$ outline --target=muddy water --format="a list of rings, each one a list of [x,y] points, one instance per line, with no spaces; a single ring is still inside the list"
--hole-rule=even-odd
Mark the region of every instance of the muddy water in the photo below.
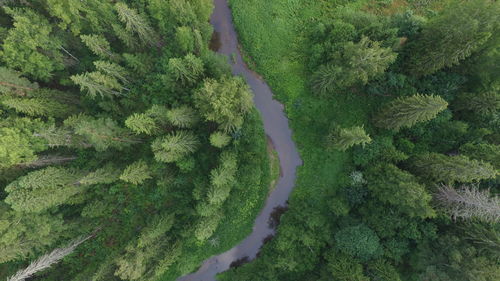
[[[272,92],[266,82],[262,80],[258,74],[249,69],[243,61],[238,48],[238,39],[232,21],[232,16],[226,0],[214,0],[215,8],[211,18],[211,22],[215,29],[217,42],[213,45],[217,46],[218,52],[227,55],[231,62],[233,74],[243,76],[254,92],[254,100],[256,108],[260,111],[263,120],[265,132],[272,141],[278,154],[282,173],[276,187],[267,199],[264,207],[255,221],[252,233],[239,244],[226,252],[208,259],[204,261],[202,266],[197,272],[181,277],[176,281],[215,281],[215,275],[228,269],[233,261],[246,257],[254,259],[265,238],[275,232],[269,227],[268,220],[274,208],[280,206],[284,206],[294,186],[297,166],[303,164],[292,138],[292,133],[289,127],[288,120],[283,111],[283,105],[274,100]]]

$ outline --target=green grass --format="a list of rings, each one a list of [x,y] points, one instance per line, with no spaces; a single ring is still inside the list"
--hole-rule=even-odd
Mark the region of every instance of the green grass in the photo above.
[[[309,48],[306,31],[327,10],[334,8],[330,2],[301,0],[275,1],[263,0],[230,0],[232,11],[240,42],[243,46],[246,58],[259,74],[263,76],[271,87],[276,98],[284,104],[294,132],[294,138],[299,148],[304,164],[299,170],[297,186],[292,197],[312,196],[321,201],[321,189],[326,187],[331,188],[338,188],[346,174],[351,168],[349,153],[335,152],[325,153],[324,139],[332,122],[342,126],[362,125],[367,123],[369,114],[376,103],[374,98],[360,94],[339,93],[329,99],[321,99],[310,92],[308,78],[310,74],[307,68],[307,49]]]

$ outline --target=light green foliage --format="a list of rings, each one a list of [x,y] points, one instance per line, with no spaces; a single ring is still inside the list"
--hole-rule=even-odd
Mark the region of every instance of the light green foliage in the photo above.
[[[217,131],[217,132],[212,133],[210,136],[210,144],[215,147],[220,148],[222,148],[228,145],[231,141],[231,137],[227,134],[226,133]]]
[[[0,255],[0,263],[23,259],[51,245],[58,240],[67,228],[64,223],[62,216],[56,215],[51,215],[46,213],[40,214],[31,213],[27,214],[16,212],[9,208],[7,204],[0,202],[0,251],[3,255]]]
[[[25,163],[29,163],[37,159],[35,152],[31,146],[30,137],[24,134],[19,130],[15,128],[0,128],[0,167],[8,167],[13,165]]]
[[[403,127],[410,127],[416,124],[416,123],[428,121],[436,117],[438,113],[446,109],[448,104],[445,100],[438,96],[430,95],[420,95],[418,94],[410,97],[402,97],[392,101],[381,110],[376,117],[375,122],[376,126],[388,129],[396,130],[396,131]]]
[[[164,137],[159,138],[153,141],[152,145],[152,149],[155,155],[155,159],[160,162],[164,162],[169,163],[177,161],[191,153],[193,153],[198,148],[199,142],[195,135],[191,132],[187,131],[176,131]]]
[[[64,123],[69,127],[73,128],[74,134],[81,136],[92,146],[98,151],[103,151],[109,148],[122,149],[138,142],[138,140],[132,137],[131,133],[126,129],[121,127],[113,120],[109,118],[94,118],[83,115],[79,115],[68,118]]]
[[[104,61],[94,61],[94,66],[95,64],[96,69],[102,73],[112,77],[122,82],[123,83],[127,83],[128,81],[127,77],[128,73],[126,69],[116,63]]]
[[[183,84],[192,84],[200,78],[204,71],[204,66],[202,60],[192,54],[188,54],[183,58],[173,58],[169,60],[168,66],[168,70],[176,81],[180,81]]]
[[[328,145],[334,148],[339,150],[344,151],[355,145],[360,145],[358,144],[364,145],[372,141],[369,135],[365,132],[364,128],[359,126],[348,128],[337,128],[333,130],[328,136]]]
[[[391,49],[380,47],[380,42],[372,41],[367,37],[362,37],[362,39],[357,43],[348,42],[344,47],[344,53],[343,55],[346,61],[346,70],[348,73],[348,77],[353,77],[352,80],[365,84],[371,79],[380,75],[387,69],[389,65],[395,61],[397,55]]]
[[[435,216],[435,212],[431,206],[432,196],[426,190],[424,186],[418,183],[416,178],[411,174],[400,169],[394,165],[390,164],[382,164],[368,169],[368,187],[372,192],[381,202],[385,202],[397,207],[401,212],[413,217],[419,217],[423,219]]]
[[[216,213],[216,214],[206,217],[201,218],[201,219],[196,226],[194,233],[195,238],[200,241],[206,241],[207,239],[211,237],[217,228],[223,216],[221,213]]]
[[[166,117],[171,124],[177,127],[182,128],[190,128],[197,123],[198,119],[199,119],[197,113],[193,108],[185,106],[180,107],[171,109],[166,112]]]
[[[79,181],[81,174],[65,168],[55,167],[49,167],[44,169],[35,171],[28,174],[7,185],[5,189],[8,193],[5,202],[11,205],[14,210],[28,212],[39,213],[50,208],[64,204],[69,198],[84,191],[84,188],[78,187]]]
[[[491,164],[476,160],[472,160],[465,156],[451,156],[435,153],[427,153],[417,156],[412,163],[413,169],[422,177],[433,180],[437,182],[443,182],[448,183],[461,182],[465,183],[485,179],[491,179],[496,177],[497,172],[491,165]]]
[[[195,47],[195,40],[193,32],[191,28],[187,26],[180,26],[182,27],[177,27],[175,35],[175,38],[180,50],[185,53],[191,53],[194,51]]]
[[[423,30],[415,40],[408,45],[408,53],[410,57],[408,66],[412,74],[419,75],[424,75],[431,74],[445,67],[449,67],[459,64],[460,61],[468,57],[486,43],[495,31],[498,25],[500,18],[500,6],[498,2],[486,0],[478,0],[474,1],[456,1],[439,15],[428,22]]]
[[[137,39],[128,31],[120,25],[118,24],[112,24],[112,28],[116,36],[129,48],[133,50],[135,50],[139,48],[139,43]]]
[[[47,20],[33,11],[28,9],[13,9],[5,7],[6,12],[13,17],[14,23],[14,28],[10,29],[7,37],[4,41],[0,53],[3,62],[7,64],[10,68],[18,69],[23,73],[40,80],[47,81],[52,77],[54,71],[63,69],[62,59],[62,55],[59,50],[61,43],[59,39],[52,34],[52,28]]]
[[[128,117],[125,121],[125,123],[126,127],[138,134],[144,133],[145,134],[150,135],[157,131],[158,128],[154,119],[146,114],[142,113],[134,113],[134,114]]]
[[[152,178],[151,171],[147,164],[147,163],[142,160],[139,160],[126,167],[126,168],[120,176],[120,179],[126,182],[128,182],[137,185],[137,184],[141,184],[146,180]]]
[[[341,251],[346,254],[356,258],[362,261],[366,261],[376,257],[380,255],[381,247],[380,249],[379,239],[375,233],[371,229],[361,223],[360,225],[345,228],[339,231],[335,235],[336,247]]]
[[[52,15],[62,20],[59,24],[59,28],[66,29],[69,27],[75,35],[79,34],[82,28],[82,18],[80,14],[85,12],[85,1],[73,0],[47,0],[47,11]]]
[[[401,281],[401,278],[396,268],[386,261],[385,261],[381,259],[373,262],[369,264],[369,271],[375,276],[374,280]]]
[[[211,186],[208,192],[208,200],[209,204],[213,204],[218,205],[222,204],[227,198],[232,188],[236,181],[237,161],[235,153],[226,152],[222,152],[220,159],[220,165],[216,169],[212,170],[210,176],[211,181]]]
[[[111,165],[105,165],[105,166],[87,174],[79,180],[79,183],[83,185],[107,184],[113,183],[114,182],[118,180],[121,172],[120,170],[116,168]]]
[[[327,268],[329,273],[330,274],[321,280],[332,280],[331,278],[336,281],[366,281],[370,280],[363,272],[363,266],[350,257],[346,255],[331,251],[326,258],[328,261]]]
[[[80,38],[87,48],[88,48],[96,55],[102,58],[109,58],[114,56],[108,41],[104,36],[95,34],[92,34],[88,35],[80,35]]]
[[[1,100],[2,105],[15,110],[16,112],[25,114],[29,116],[62,117],[69,115],[70,108],[67,106],[56,101],[52,99],[44,98],[18,98],[14,97],[12,98],[7,98]]]
[[[21,96],[25,96],[29,92],[38,89],[38,84],[30,82],[27,78],[21,77],[21,73],[4,67],[0,67],[0,93],[5,94],[13,94]]]
[[[79,74],[71,76],[70,78],[76,85],[80,86],[80,91],[85,92],[92,98],[96,98],[99,94],[100,97],[108,97],[120,95],[120,91],[123,89],[120,83],[113,77],[104,74],[99,72],[86,72],[88,73]]]
[[[142,41],[146,42],[148,45],[153,46],[158,43],[155,32],[151,27],[149,23],[147,18],[141,15],[134,9],[129,8],[125,3],[119,3],[115,4],[115,8],[118,14],[121,21],[125,24],[127,31],[136,33]]]
[[[203,116],[207,121],[214,121],[218,123],[221,129],[227,132],[236,130],[242,127],[245,114],[249,112],[253,105],[252,98],[252,94],[246,84],[241,78],[233,77],[224,77],[219,81],[211,79],[205,80],[203,87],[195,93],[195,102],[197,107]]]

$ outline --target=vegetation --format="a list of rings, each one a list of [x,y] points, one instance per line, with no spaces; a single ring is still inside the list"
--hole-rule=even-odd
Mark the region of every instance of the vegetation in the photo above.
[[[246,236],[265,199],[270,183],[270,174],[265,137],[259,117],[252,103],[252,95],[242,78],[232,77],[227,60],[208,49],[212,28],[208,21],[213,5],[211,0],[132,1],[70,0],[36,0],[32,1],[1,1],[0,19],[0,278],[11,280],[173,280],[196,269],[205,258],[228,249]]]
[[[268,81],[274,93],[285,105],[304,163],[299,171],[296,187],[289,200],[289,210],[283,215],[275,237],[262,248],[256,260],[219,275],[218,280],[238,281],[249,280],[357,280],[452,280],[456,281],[493,280],[500,278],[500,266],[498,255],[498,216],[498,147],[499,143],[498,70],[491,61],[499,61],[499,2],[490,0],[412,1],[301,1],[229,0],[247,62]]]

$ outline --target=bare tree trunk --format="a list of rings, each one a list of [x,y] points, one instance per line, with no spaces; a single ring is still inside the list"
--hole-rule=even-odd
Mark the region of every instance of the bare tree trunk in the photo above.
[[[466,219],[476,218],[486,222],[495,223],[500,220],[500,198],[496,196],[490,196],[489,190],[480,191],[477,187],[464,185],[456,189],[448,185],[442,185],[435,196],[441,206],[451,215],[453,219],[461,218]]]
[[[18,271],[15,275],[11,276],[7,281],[23,281],[28,278],[32,276],[38,272],[48,268],[52,265],[58,262],[66,256],[73,252],[78,246],[95,235],[96,234],[92,234],[84,238],[77,239],[70,243],[67,247],[63,248],[58,248],[54,250],[50,253],[43,256],[33,262],[26,268]]]

